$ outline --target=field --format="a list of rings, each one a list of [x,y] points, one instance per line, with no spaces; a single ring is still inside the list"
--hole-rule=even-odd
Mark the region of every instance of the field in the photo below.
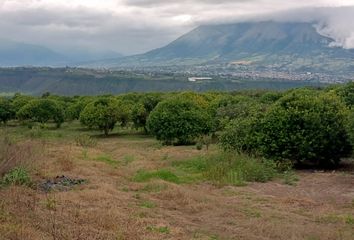
[[[99,132],[85,130],[77,123],[65,123],[61,129],[30,129],[25,126],[9,126],[1,129],[1,133],[18,145],[16,156],[28,156],[28,164],[32,179],[30,186],[11,186],[0,188],[0,239],[160,239],[305,239],[310,240],[353,239],[354,231],[354,168],[348,164],[335,171],[296,170],[295,174],[289,178],[280,176],[266,183],[226,184],[217,184],[208,180],[197,170],[198,166],[188,164],[218,151],[218,147],[214,144],[208,149],[197,150],[194,146],[164,146],[151,137],[128,129],[113,132],[108,138],[103,138]],[[67,186],[63,189],[46,192],[41,187],[46,181],[62,175],[74,179],[83,179],[83,183],[73,186]],[[87,135],[93,136],[88,140],[76,136]]]

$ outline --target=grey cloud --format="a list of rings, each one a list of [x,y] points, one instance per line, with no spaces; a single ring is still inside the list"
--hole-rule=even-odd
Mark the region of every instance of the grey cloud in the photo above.
[[[214,24],[255,20],[299,21],[317,21],[321,33],[332,37],[336,40],[336,44],[348,48],[354,48],[354,31],[350,23],[354,23],[354,7],[330,8],[313,8],[319,6],[325,6],[330,0],[319,0],[293,1],[273,0],[269,1],[261,0],[195,0],[191,1],[187,0],[174,1],[160,0],[107,0],[113,7],[104,7],[102,2],[98,0],[90,0],[98,5],[92,6],[80,0],[64,1],[60,2],[52,0],[34,0],[22,1],[18,0],[4,1],[0,0],[0,29],[2,33],[2,37],[20,41],[44,45],[56,49],[64,49],[80,47],[86,47],[96,49],[113,50],[126,54],[138,53],[162,46],[173,40],[182,34],[202,24]],[[5,2],[18,3],[15,7],[7,8]],[[32,3],[27,6],[25,2]]]

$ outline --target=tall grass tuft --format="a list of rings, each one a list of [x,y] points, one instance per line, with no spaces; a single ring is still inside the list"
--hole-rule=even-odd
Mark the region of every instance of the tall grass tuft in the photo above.
[[[206,156],[202,156],[182,162],[178,162],[174,163],[175,166],[188,172],[196,174],[197,173],[201,174],[203,178],[217,184],[245,185],[248,182],[266,182],[274,178],[277,174],[277,167],[275,162],[252,157],[245,155],[234,153],[225,153],[223,152]]]

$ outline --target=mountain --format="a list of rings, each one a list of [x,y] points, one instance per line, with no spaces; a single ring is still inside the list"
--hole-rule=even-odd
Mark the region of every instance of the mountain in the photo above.
[[[233,64],[250,65],[250,68],[269,67],[290,70],[308,71],[312,70],[321,71],[325,71],[338,70],[338,65],[342,71],[353,71],[354,50],[349,50],[338,47],[329,47],[334,40],[318,33],[313,23],[301,23],[299,22],[287,23],[268,21],[266,22],[248,22],[232,24],[201,26],[182,36],[166,46],[143,54],[125,58],[118,60],[112,60],[100,63],[111,67],[134,66],[154,66],[216,64]]]
[[[118,58],[122,57],[122,55],[118,53],[111,51],[104,51],[81,48],[82,49],[72,49],[68,50],[54,51],[48,48],[42,46],[18,42],[13,41],[5,39],[0,39],[0,66],[29,66],[27,65],[36,66],[57,66],[76,65],[79,63],[94,61],[97,61],[105,59]]]
[[[38,66],[41,65],[54,65],[63,63],[69,60],[64,56],[47,48],[35,45],[17,42],[4,39],[0,39],[0,66],[11,66],[34,65]]]

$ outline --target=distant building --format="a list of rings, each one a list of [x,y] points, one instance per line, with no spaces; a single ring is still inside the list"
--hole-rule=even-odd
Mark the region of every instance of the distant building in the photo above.
[[[188,81],[193,82],[207,80],[212,80],[212,78],[210,77],[192,77],[188,78]]]

